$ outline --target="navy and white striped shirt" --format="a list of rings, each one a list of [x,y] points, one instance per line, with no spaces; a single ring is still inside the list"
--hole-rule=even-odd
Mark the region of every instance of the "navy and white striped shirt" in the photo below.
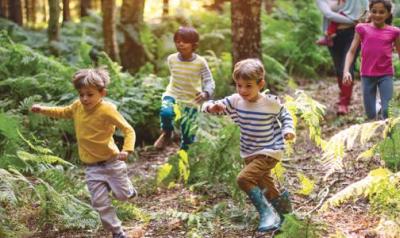
[[[202,111],[207,112],[207,107],[215,103],[221,103],[225,105],[227,109],[222,114],[230,116],[233,121],[240,127],[240,154],[243,159],[258,154],[264,154],[272,157],[278,160],[282,158],[284,150],[284,141],[283,136],[287,133],[294,133],[293,120],[291,116],[280,102],[277,96],[271,95],[260,94],[261,96],[254,103],[243,99],[239,94],[234,94],[223,99],[216,101],[209,101],[204,103]]]

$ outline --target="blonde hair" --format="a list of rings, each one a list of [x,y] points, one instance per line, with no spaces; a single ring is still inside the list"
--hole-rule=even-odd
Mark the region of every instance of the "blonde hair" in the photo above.
[[[110,77],[108,72],[106,69],[102,68],[89,68],[87,69],[81,69],[77,71],[74,75],[72,80],[74,87],[78,90],[82,88],[82,87],[86,87],[90,86],[95,87],[100,91],[106,88],[110,81]]]
[[[232,76],[234,81],[239,80],[237,79],[248,80],[254,80],[258,83],[263,80],[264,80],[265,75],[265,71],[264,67],[262,63],[259,59],[251,58],[249,59],[245,59],[240,61],[235,64],[234,70]]]

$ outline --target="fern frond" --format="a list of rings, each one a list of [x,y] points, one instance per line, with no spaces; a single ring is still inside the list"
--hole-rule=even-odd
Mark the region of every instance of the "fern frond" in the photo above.
[[[298,119],[298,115],[307,126],[309,130],[309,136],[314,142],[317,146],[323,146],[325,143],[321,136],[321,128],[320,123],[323,118],[325,111],[325,106],[314,100],[303,91],[299,90],[295,92],[296,97],[295,99],[289,96],[285,96],[285,105],[292,117],[294,121],[294,126],[296,127]]]
[[[298,176],[300,180],[301,188],[300,190],[295,193],[297,193],[308,196],[314,189],[315,182],[308,178],[303,174],[301,173],[297,173],[297,177]]]
[[[54,163],[64,164],[67,165],[72,166],[74,165],[69,162],[64,160],[56,156],[46,154],[44,155],[40,155],[32,154],[28,152],[19,150],[18,152],[17,150],[17,155],[21,160],[26,161],[31,161],[37,163],[53,164]]]
[[[363,179],[359,181],[349,185],[344,189],[335,194],[324,203],[320,210],[325,211],[330,207],[337,206],[346,201],[352,198],[357,198],[361,196],[366,197],[370,195],[374,192],[374,187],[381,183],[383,179],[389,179],[392,174],[394,179],[398,180],[400,177],[400,173],[398,173],[393,175],[388,169],[380,168],[371,171],[368,176]]]
[[[336,170],[342,170],[343,166],[343,158],[345,154],[345,150],[352,149],[357,142],[364,145],[374,137],[376,137],[376,133],[378,129],[383,129],[384,131],[387,124],[385,121],[375,121],[362,124],[354,125],[350,127],[339,132],[330,138],[326,145],[321,149],[325,150],[321,159],[324,168],[328,171],[332,172]]]

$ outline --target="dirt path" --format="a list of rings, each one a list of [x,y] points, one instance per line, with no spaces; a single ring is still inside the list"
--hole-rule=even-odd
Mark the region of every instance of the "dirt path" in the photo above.
[[[224,201],[228,204],[234,203],[229,196],[218,197],[208,194],[207,199],[200,195],[192,192],[187,188],[179,185],[172,189],[162,189],[154,187],[154,178],[157,168],[167,161],[167,157],[175,153],[179,147],[175,145],[163,151],[156,151],[149,147],[138,150],[139,160],[129,164],[129,174],[138,179],[135,184],[138,188],[140,195],[136,201],[137,207],[144,213],[156,216],[147,223],[136,221],[125,222],[124,225],[133,237],[190,237],[190,231],[185,223],[173,216],[169,216],[167,211],[195,212],[201,207],[211,207],[219,202]],[[379,161],[373,161],[368,164],[358,162],[353,159],[357,151],[352,151],[345,159],[345,163],[347,172],[343,174],[334,174],[325,182],[321,181],[325,174],[317,159],[321,156],[321,151],[312,144],[308,138],[308,132],[303,129],[298,131],[293,157],[284,163],[287,170],[286,184],[293,196],[293,203],[296,214],[303,216],[316,208],[322,199],[328,197],[348,185],[366,176],[369,170],[379,165]],[[312,220],[324,224],[325,232],[324,238],[334,234],[339,230],[348,237],[365,237],[369,230],[377,225],[378,218],[367,214],[368,204],[364,201],[357,201],[323,213],[312,212]],[[322,81],[302,87],[305,91],[315,99],[327,106],[327,114],[323,123],[323,131],[325,140],[340,130],[352,124],[362,121],[363,113],[361,101],[360,84],[356,81],[350,115],[343,117],[337,118],[335,114],[335,100],[338,96],[338,90],[334,80],[330,79],[329,81]],[[231,238],[256,237],[271,237],[271,234],[261,235],[254,232],[254,225],[239,227],[220,220],[218,224],[213,224],[213,233],[204,237],[227,237]],[[300,172],[316,182],[315,191],[309,196],[305,197],[295,193],[300,188],[297,175]],[[324,197],[317,194],[324,189],[329,189],[329,195]],[[102,231],[89,237],[106,237]],[[249,205],[246,209],[251,210]]]

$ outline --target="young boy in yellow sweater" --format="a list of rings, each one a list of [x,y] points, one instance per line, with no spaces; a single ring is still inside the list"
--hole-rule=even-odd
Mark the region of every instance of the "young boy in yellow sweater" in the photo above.
[[[104,228],[112,232],[114,238],[125,238],[126,236],[122,228],[121,223],[117,216],[114,208],[112,207],[109,192],[112,191],[115,198],[119,200],[127,200],[137,195],[137,193],[127,175],[127,167],[125,161],[130,153],[134,151],[135,137],[135,133],[133,129],[116,109],[115,105],[103,100],[103,98],[106,94],[106,88],[110,80],[108,72],[103,69],[81,69],[73,77],[73,83],[75,88],[79,94],[79,100],[77,100],[70,105],[62,107],[48,107],[37,104],[32,106],[31,111],[35,113],[40,113],[51,117],[72,119],[74,123],[80,159],[85,165],[87,186],[91,195],[91,202],[94,209],[98,211]],[[116,127],[122,130],[125,137],[124,144],[121,152],[114,142],[113,137]]]

